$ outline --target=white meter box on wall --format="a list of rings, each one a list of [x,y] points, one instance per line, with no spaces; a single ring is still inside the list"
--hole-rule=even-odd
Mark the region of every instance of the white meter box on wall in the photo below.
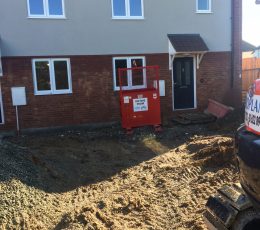
[[[25,87],[12,87],[11,90],[12,94],[12,98],[13,106],[20,106],[27,105],[26,96]]]

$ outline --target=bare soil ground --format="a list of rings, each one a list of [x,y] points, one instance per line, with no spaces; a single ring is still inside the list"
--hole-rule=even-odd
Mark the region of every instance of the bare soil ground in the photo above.
[[[187,126],[171,125],[165,128],[161,134],[154,134],[149,128],[137,129],[132,137],[128,137],[122,133],[120,127],[92,130],[70,131],[48,134],[42,134],[23,136],[19,138],[9,138],[0,144],[0,229],[7,229],[101,229],[157,229],[205,229],[202,218],[204,207],[208,196],[225,184],[237,182],[238,177],[233,150],[233,137],[235,129],[240,122],[232,120],[227,122],[223,121],[209,125],[197,125]]]

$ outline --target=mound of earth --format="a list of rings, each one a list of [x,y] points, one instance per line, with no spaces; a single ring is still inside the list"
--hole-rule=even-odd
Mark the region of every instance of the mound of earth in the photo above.
[[[233,138],[228,135],[212,135],[212,133],[198,132],[198,128],[194,126],[183,134],[170,128],[164,131],[166,136],[144,134],[132,139],[98,135],[80,134],[37,136],[27,136],[11,141],[16,143],[3,142],[0,154],[1,159],[5,159],[5,163],[0,163],[0,229],[85,229],[97,230],[108,229],[197,229],[205,229],[202,216],[207,198],[224,184],[238,182],[238,176],[234,162],[233,145]]]

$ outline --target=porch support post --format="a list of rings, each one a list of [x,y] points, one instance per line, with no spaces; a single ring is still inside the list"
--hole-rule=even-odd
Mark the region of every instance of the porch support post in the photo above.
[[[196,59],[197,69],[199,69],[200,64],[205,54],[206,53],[201,53],[196,55]]]
[[[172,45],[170,41],[169,42],[169,70],[172,70],[173,68],[173,62],[176,55],[176,51]]]
[[[175,54],[171,54],[173,55],[169,55],[169,70],[172,70],[173,68],[173,63],[175,56]]]

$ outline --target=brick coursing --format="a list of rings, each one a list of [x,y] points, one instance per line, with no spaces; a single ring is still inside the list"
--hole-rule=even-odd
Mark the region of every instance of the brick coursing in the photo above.
[[[35,96],[34,93],[31,61],[33,57],[25,57],[3,58],[4,77],[0,80],[1,82],[4,110],[5,124],[0,126],[0,130],[15,130],[16,125],[15,114],[15,109],[12,105],[11,96],[11,87],[16,86],[25,86],[26,88],[28,105],[20,107],[21,128],[32,128],[51,127],[115,121],[120,121],[120,114],[118,92],[113,91],[113,78],[112,57],[121,55],[104,55],[100,56],[70,56],[73,94],[55,95]],[[206,108],[208,98],[212,98],[218,101],[225,103],[229,102],[230,105],[236,104],[236,101],[229,101],[230,92],[238,98],[240,92],[238,90],[241,86],[241,82],[236,80],[233,89],[230,89],[231,63],[231,52],[209,52],[204,57],[197,72],[197,93],[198,109],[202,110]],[[170,118],[173,114],[172,109],[172,74],[169,69],[168,54],[143,54],[146,58],[146,65],[160,65],[160,78],[166,81],[166,96],[161,98],[161,108],[163,120]]]

